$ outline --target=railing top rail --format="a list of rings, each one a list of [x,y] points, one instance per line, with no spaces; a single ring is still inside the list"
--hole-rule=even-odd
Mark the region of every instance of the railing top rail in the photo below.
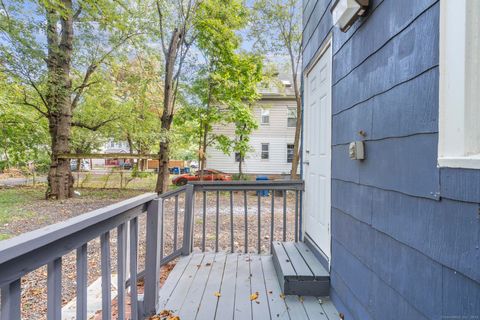
[[[113,217],[126,211],[142,205],[158,197],[157,193],[146,193],[130,199],[101,208],[55,224],[26,233],[20,235],[11,239],[5,240],[0,242],[0,264],[52,243],[69,235],[89,227]]]
[[[159,198],[164,199],[166,199],[176,195],[180,194],[186,190],[186,186],[182,186],[177,189],[168,191],[159,195]]]
[[[235,190],[261,190],[265,189],[278,190],[303,190],[304,186],[304,182],[301,180],[261,180],[259,181],[199,181],[189,182],[189,184],[192,184],[196,190],[234,191]]]

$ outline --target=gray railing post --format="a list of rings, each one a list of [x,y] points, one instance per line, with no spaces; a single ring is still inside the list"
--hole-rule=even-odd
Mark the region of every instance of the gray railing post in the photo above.
[[[157,308],[160,274],[160,263],[161,259],[160,254],[160,249],[163,245],[161,236],[162,232],[161,228],[163,227],[161,223],[163,212],[162,200],[156,199],[150,202],[147,209],[146,238],[146,251],[144,291],[144,308],[145,316],[153,315],[157,312]]]
[[[186,188],[185,197],[185,204],[184,223],[183,246],[182,251],[182,255],[189,255],[192,251],[192,247],[193,225],[193,215],[194,209],[193,211],[194,199],[194,186],[191,184],[187,184]]]
[[[21,319],[21,280],[19,279],[1,288],[1,298],[0,315],[0,319],[2,320]]]
[[[62,294],[62,258],[58,258],[48,263],[47,268],[48,272],[47,279],[47,319],[52,320],[61,320]]]

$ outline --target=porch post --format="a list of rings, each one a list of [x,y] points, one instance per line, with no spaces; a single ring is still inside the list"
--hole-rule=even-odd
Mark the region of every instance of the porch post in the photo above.
[[[194,211],[193,207],[194,203],[194,186],[191,184],[187,184],[186,189],[185,198],[184,229],[183,242],[182,255],[189,255],[192,251],[193,243],[192,245],[193,221],[193,215]]]
[[[158,298],[160,275],[160,271],[161,261],[160,252],[163,245],[163,240],[161,236],[162,232],[161,228],[163,227],[161,223],[163,212],[163,207],[161,199],[154,199],[149,204],[147,209],[146,242],[145,280],[144,283],[144,312],[146,317],[156,313]]]

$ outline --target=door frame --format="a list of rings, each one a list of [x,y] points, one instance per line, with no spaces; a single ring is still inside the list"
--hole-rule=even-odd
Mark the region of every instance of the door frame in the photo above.
[[[330,216],[329,240],[330,252],[330,257],[323,252],[320,248],[306,233],[305,219],[302,219],[302,236],[305,242],[319,259],[326,269],[330,271],[331,262],[333,253],[332,250],[332,234],[331,230],[332,218],[331,212],[332,192],[330,192],[330,208],[329,212]],[[330,47],[331,49],[331,53],[329,58],[331,63],[331,71],[330,75],[331,79],[331,85],[333,82],[333,34],[330,32],[303,72],[303,83],[306,83],[308,76],[313,69],[319,62]],[[305,171],[304,164],[304,148],[303,148],[305,129],[304,120],[302,116],[302,164],[301,162],[302,169],[302,175]],[[331,149],[332,133],[331,131],[330,152],[331,157],[330,162],[330,190],[332,190],[331,186],[332,184],[332,151]],[[332,86],[330,88],[330,93],[331,101],[330,108],[333,109],[333,97]],[[305,213],[305,207],[306,203],[305,199],[302,199],[302,214]],[[333,110],[332,109],[330,120],[332,123],[333,114]],[[306,101],[305,97],[306,93],[304,90],[304,102]],[[333,122],[330,128],[333,132]],[[304,192],[302,198],[304,198],[306,193]],[[305,108],[305,103],[302,107]],[[303,115],[304,110],[302,110]]]

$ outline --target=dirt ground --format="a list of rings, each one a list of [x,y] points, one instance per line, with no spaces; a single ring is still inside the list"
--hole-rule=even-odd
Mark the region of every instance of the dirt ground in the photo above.
[[[245,214],[244,193],[240,192],[233,192],[233,216],[230,209],[230,194],[222,191],[219,195],[218,222],[218,241],[219,251],[231,251],[231,225],[233,221],[233,252],[245,251],[245,233],[247,236],[248,252],[258,252],[258,235],[260,235],[260,251],[265,254],[270,252],[272,214],[271,213],[272,197],[260,197],[260,233],[258,227],[259,219],[258,198],[254,192],[247,192],[247,213]],[[58,202],[46,201],[39,196],[15,207],[17,212],[29,212],[29,215],[21,215],[0,227],[0,234],[7,232],[11,236],[30,231],[132,197],[143,192],[131,190],[80,190],[81,196],[76,198]],[[46,310],[46,267],[42,267],[22,278],[22,319],[44,319]],[[201,193],[196,196],[194,215],[194,247],[198,250],[202,250],[203,238],[203,230],[205,225],[205,251],[214,251],[216,245],[217,213],[215,192],[208,192],[205,212],[206,224],[203,223],[203,197]],[[62,284],[62,296],[64,305],[75,297],[76,283],[76,257],[74,251],[63,257],[62,266],[63,273]],[[164,257],[174,250],[174,197],[164,202]],[[88,242],[88,279],[90,284],[100,276],[100,256],[99,239]],[[287,206],[285,211],[286,223],[285,235],[287,241],[294,239],[295,217],[295,192],[289,192],[287,196]],[[275,198],[273,219],[274,223],[273,240],[283,240],[283,197],[280,193]],[[145,252],[145,213],[139,217],[139,255],[138,260],[139,270],[144,270]],[[183,239],[184,199],[182,194],[178,199],[177,236],[177,249],[181,246]],[[116,230],[111,230],[111,250],[112,272],[116,274]],[[162,275],[163,279],[171,268],[164,269]],[[245,223],[247,223],[247,234],[245,231]]]

